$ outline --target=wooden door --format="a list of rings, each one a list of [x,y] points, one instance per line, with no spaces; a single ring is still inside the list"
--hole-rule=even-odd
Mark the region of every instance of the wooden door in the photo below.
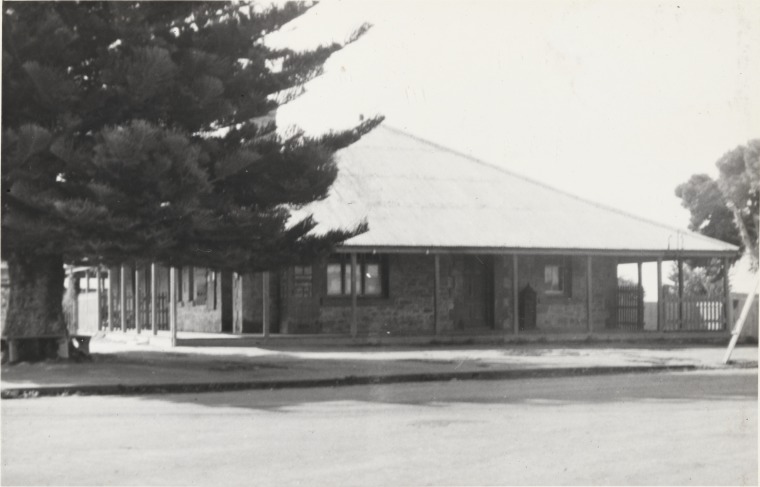
[[[492,328],[491,302],[492,298],[492,259],[487,256],[461,256],[454,259],[455,298],[454,303],[454,323],[456,328],[462,330],[471,330]]]
[[[281,311],[282,315],[283,332],[290,334],[307,334],[320,332],[318,320],[319,312],[319,295],[316,291],[318,287],[318,272],[323,271],[319,265],[296,266],[287,270],[286,285],[281,286],[281,301],[284,305]]]

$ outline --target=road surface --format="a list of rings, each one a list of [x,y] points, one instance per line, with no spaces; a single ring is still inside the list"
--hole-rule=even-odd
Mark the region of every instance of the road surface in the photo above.
[[[155,395],[132,397],[65,397],[2,401],[2,485],[267,485],[340,486],[570,484],[758,485],[757,369],[501,381],[478,381],[200,394]]]

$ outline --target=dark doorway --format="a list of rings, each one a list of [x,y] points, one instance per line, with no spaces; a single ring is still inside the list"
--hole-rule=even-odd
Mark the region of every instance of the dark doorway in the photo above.
[[[221,329],[222,333],[233,333],[233,324],[232,287],[232,273],[228,271],[223,271],[221,274]]]
[[[532,330],[537,328],[537,295],[534,289],[528,285],[519,292],[519,307],[518,311],[519,321],[519,326],[520,330]]]
[[[454,324],[457,329],[466,330],[491,329],[493,322],[493,316],[491,303],[493,294],[493,259],[489,256],[456,256],[453,260],[453,270],[455,282],[454,287]]]

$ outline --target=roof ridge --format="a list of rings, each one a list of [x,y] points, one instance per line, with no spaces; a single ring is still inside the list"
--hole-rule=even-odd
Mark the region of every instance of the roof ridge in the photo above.
[[[533,184],[574,199],[597,208],[631,218],[678,233],[686,234],[699,239],[734,247],[738,252],[738,247],[718,239],[706,236],[690,230],[680,229],[661,222],[656,221],[601,203],[587,199],[562,189],[557,188],[548,184],[478,158],[469,154],[444,146],[440,144],[391,126],[384,122],[376,128],[382,128],[417,141],[465,158],[471,161]]]

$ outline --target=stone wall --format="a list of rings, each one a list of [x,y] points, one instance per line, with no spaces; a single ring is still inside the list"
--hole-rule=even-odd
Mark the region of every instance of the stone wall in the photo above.
[[[357,297],[357,332],[361,336],[431,335],[435,333],[435,267],[433,255],[411,254],[387,255],[388,295],[383,297]],[[569,332],[581,333],[587,331],[587,257],[520,256],[518,260],[518,291],[530,285],[537,293],[537,331],[554,333]],[[314,312],[314,326],[308,326],[309,332],[327,334],[349,334],[351,326],[351,296],[326,296],[326,263],[313,266]],[[512,332],[517,309],[513,295],[513,255],[488,257],[493,266],[490,278],[488,321],[487,328]],[[594,257],[592,263],[592,317],[594,330],[601,331],[611,322],[615,298],[617,263],[614,258]],[[235,288],[235,332],[261,332],[261,274],[240,277]],[[466,260],[442,254],[439,258],[440,283],[438,309],[439,330],[443,333],[457,332],[453,319],[457,280],[461,279],[462,265]],[[290,270],[281,274],[271,272],[270,293],[271,331],[276,334],[280,315],[287,322],[292,313],[286,308],[294,302],[287,297]],[[546,265],[560,265],[568,268],[566,293],[554,294],[547,292],[544,273]],[[283,332],[298,333],[295,323],[284,323]],[[283,288],[277,290],[280,280]]]
[[[195,305],[192,303],[178,303],[177,310],[177,330],[182,331],[201,332],[216,333],[221,332],[221,312],[219,309],[213,310],[208,310],[205,305]]]
[[[583,332],[588,329],[587,318],[587,257],[519,256],[518,261],[518,290],[522,290],[529,285],[537,294],[537,327],[538,331],[557,332]],[[602,330],[608,325],[614,305],[614,295],[617,283],[617,261],[612,257],[593,257],[592,262],[592,325],[594,330]],[[571,285],[563,294],[552,294],[548,292],[545,282],[544,270],[546,265],[560,265],[569,267],[568,281]],[[514,309],[512,293],[511,256],[503,256],[504,266],[510,268],[502,281],[504,289],[502,304],[504,308]],[[509,319],[504,320],[504,327],[512,327],[514,317],[511,313]]]
[[[357,311],[358,335],[387,336],[434,333],[434,259],[432,255],[413,255],[396,254],[388,256],[388,297],[359,297]],[[319,308],[319,325],[322,333],[349,333],[351,320],[351,297],[323,297]],[[447,305],[439,302],[440,310],[447,309]],[[324,272],[324,268],[319,268],[316,272]],[[326,294],[324,290],[320,290],[322,297]]]

